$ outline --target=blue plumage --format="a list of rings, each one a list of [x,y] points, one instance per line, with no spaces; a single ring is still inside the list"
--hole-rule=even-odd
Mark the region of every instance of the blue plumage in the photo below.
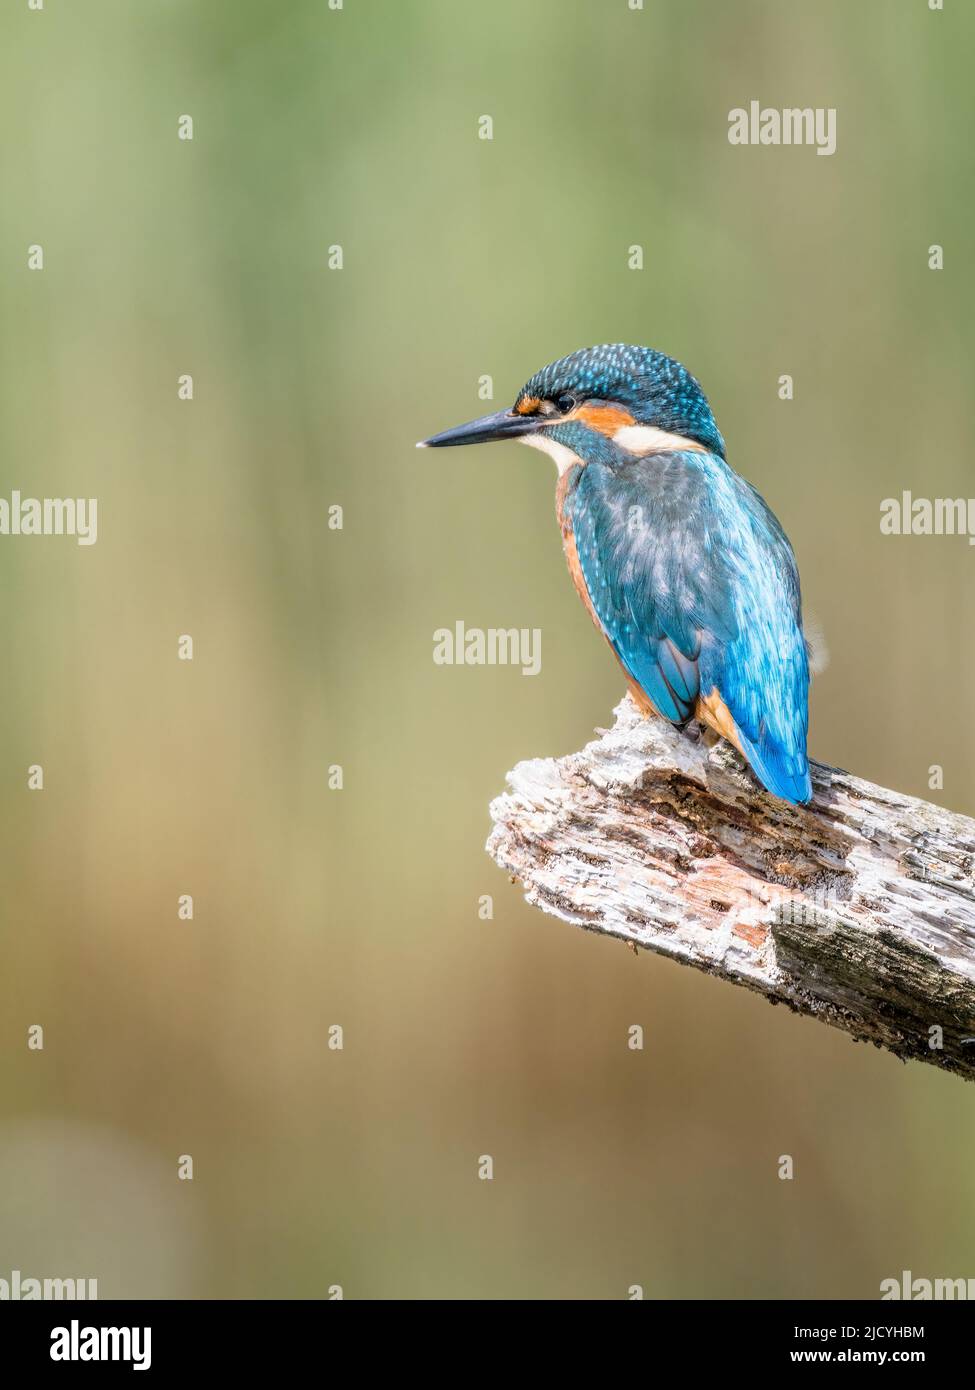
[[[560,471],[559,510],[567,556],[574,579],[634,687],[659,714],[678,725],[700,718],[737,744],[764,786],[786,802],[805,803],[812,797],[806,748],[809,670],[802,626],[799,577],[790,542],[760,494],[726,464],[724,443],[701,386],[681,364],[653,349],[616,344],[576,352],[535,373],[518,395],[514,407],[427,440],[436,447],[514,437],[552,454]]]
[[[570,478],[565,505],[591,603],[623,667],[664,717],[680,725],[694,716],[698,697],[716,689],[734,719],[745,752],[767,789],[790,802],[808,801],[811,791],[806,753],[808,665],[801,625],[798,576],[791,548],[777,520],[757,493],[714,454],[676,451],[638,459],[591,463]]]

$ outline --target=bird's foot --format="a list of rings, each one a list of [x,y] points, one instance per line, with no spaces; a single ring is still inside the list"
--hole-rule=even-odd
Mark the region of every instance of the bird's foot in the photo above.
[[[700,721],[692,720],[684,728],[685,735],[695,743],[701,743],[708,748],[714,747],[719,740],[720,735],[708,725]]]

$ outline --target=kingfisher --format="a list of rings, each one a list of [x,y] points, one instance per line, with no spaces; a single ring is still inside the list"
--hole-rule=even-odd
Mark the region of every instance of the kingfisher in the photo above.
[[[723,439],[701,385],[682,364],[662,352],[642,346],[611,344],[579,350],[541,369],[523,386],[512,407],[434,435],[417,446],[439,448],[514,439],[550,455],[557,467],[556,510],[569,571],[586,609],[614,652],[639,709],[683,729],[694,720],[730,742],[747,761],[763,788],[787,803],[805,805],[812,796],[807,750],[809,663],[802,619],[799,573],[793,550],[782,526],[756,489],[729,466]]]

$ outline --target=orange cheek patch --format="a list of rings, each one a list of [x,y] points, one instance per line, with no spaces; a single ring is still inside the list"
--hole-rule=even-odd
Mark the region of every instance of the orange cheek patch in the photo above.
[[[534,413],[537,409],[540,403],[539,398],[526,398],[514,406],[515,413],[522,415],[529,415]]]
[[[574,418],[609,437],[613,436],[618,429],[635,424],[634,417],[623,408],[613,405],[582,405],[568,418]]]

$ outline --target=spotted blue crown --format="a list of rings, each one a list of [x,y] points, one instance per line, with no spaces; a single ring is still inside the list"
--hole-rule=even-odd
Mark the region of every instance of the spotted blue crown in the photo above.
[[[519,401],[535,397],[554,400],[563,395],[618,403],[630,411],[636,422],[693,440],[724,459],[725,446],[706,397],[698,381],[681,363],[652,348],[622,344],[611,344],[579,350],[543,368],[530,379],[519,394]]]

